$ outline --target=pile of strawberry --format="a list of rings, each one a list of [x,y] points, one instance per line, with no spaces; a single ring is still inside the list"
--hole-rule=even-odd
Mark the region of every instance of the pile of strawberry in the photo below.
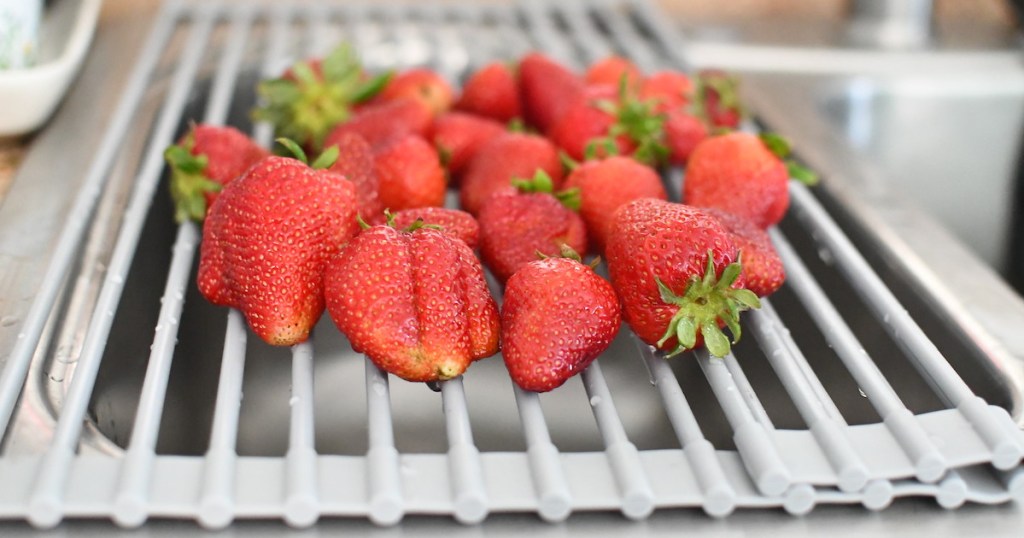
[[[734,78],[712,71],[693,78],[672,70],[646,75],[624,58],[609,57],[580,75],[539,53],[528,54],[515,64],[493,63],[471,74],[459,93],[439,75],[423,68],[371,77],[344,45],[323,59],[300,62],[278,78],[258,85],[263,104],[253,117],[274,123],[283,156],[272,155],[234,128],[199,124],[166,152],[178,220],[204,221],[198,287],[209,302],[240,309],[253,332],[273,346],[303,343],[325,310],[356,350],[387,371],[411,381],[438,381],[460,376],[473,361],[501,352],[513,380],[523,389],[547,392],[587,367],[613,341],[623,319],[642,340],[674,355],[704,344],[716,357],[725,355],[740,332],[739,315],[783,284],[783,267],[764,231],[782,218],[788,205],[787,181],[800,170],[784,159],[789,150],[783,138],[735,132],[741,118]],[[686,164],[684,203],[668,202],[658,168]],[[484,266],[505,286],[501,309],[487,289]],[[604,255],[611,282],[594,271],[587,255]],[[441,207],[455,188],[461,210]]]

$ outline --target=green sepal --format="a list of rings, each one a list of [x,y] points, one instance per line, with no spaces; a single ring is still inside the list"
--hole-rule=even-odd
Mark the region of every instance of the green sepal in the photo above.
[[[511,179],[511,184],[522,193],[553,193],[554,187],[553,181],[549,174],[542,169],[537,169],[532,178],[528,179],[515,177]]]
[[[308,164],[308,158],[301,146],[294,141],[286,137],[280,137],[274,140],[289,151],[294,158],[305,164]]]
[[[527,133],[528,129],[526,124],[523,119],[517,116],[510,119],[507,124],[506,128],[509,132],[518,133]]]
[[[580,166],[580,163],[573,158],[573,157],[563,150],[559,150],[559,159],[564,171],[568,172],[572,172]]]
[[[759,138],[769,150],[772,153],[781,159],[783,159],[789,156],[791,152],[791,146],[788,140],[784,137],[776,133],[770,132],[764,132],[759,134]]]
[[[224,186],[206,176],[205,171],[209,160],[206,155],[193,155],[191,152],[194,142],[190,134],[185,139],[182,144],[168,146],[165,150],[163,155],[171,170],[169,189],[175,208],[175,219],[179,224],[189,220],[200,222],[205,219],[207,208],[206,194],[219,192]]]
[[[667,115],[657,111],[656,101],[652,99],[641,100],[633,92],[628,83],[628,78],[624,73],[618,84],[618,103],[602,100],[595,102],[594,106],[615,117],[615,121],[606,136],[587,144],[586,153],[588,160],[596,155],[596,149],[605,149],[610,156],[616,154],[618,149],[615,141],[618,136],[625,136],[636,146],[632,155],[634,159],[649,165],[660,165],[666,161],[670,153],[666,145],[664,127]],[[589,155],[591,144],[594,144],[594,153]],[[614,147],[614,154],[610,151]]]
[[[312,164],[311,168],[318,170],[322,170],[330,168],[338,159],[340,152],[338,146],[332,145],[323,151]]]
[[[787,170],[790,177],[806,185],[811,186],[817,185],[819,181],[819,176],[812,170],[800,164],[793,160],[786,160]]]
[[[377,75],[362,83],[357,87],[355,92],[352,97],[352,103],[363,103],[377,96],[388,84],[394,76],[394,71],[389,71],[385,73]]]
[[[711,126],[710,114],[707,108],[707,97],[710,92],[714,92],[718,97],[718,106],[723,109],[734,110],[742,118],[746,113],[742,105],[739,94],[739,79],[735,76],[719,72],[703,72],[696,75],[693,79],[695,83],[694,98],[691,105],[693,114],[704,121],[706,125]],[[722,126],[714,126],[716,132],[732,132],[733,129]]]
[[[571,187],[573,188],[564,189],[555,193],[554,196],[567,208],[573,211],[578,212],[581,206],[581,191],[579,187]]]
[[[357,213],[356,218],[358,224],[361,230],[365,230],[371,228],[371,224],[370,226],[363,218],[362,215]]]

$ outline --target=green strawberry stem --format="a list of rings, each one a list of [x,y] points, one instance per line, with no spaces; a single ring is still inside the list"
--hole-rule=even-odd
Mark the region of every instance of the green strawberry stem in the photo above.
[[[617,145],[615,141],[618,136],[624,135],[632,141],[635,146],[633,158],[646,164],[657,165],[666,162],[670,152],[664,142],[665,138],[664,127],[666,115],[656,111],[656,100],[642,100],[637,98],[630,87],[625,72],[619,80],[618,91],[619,102],[599,101],[595,104],[598,108],[614,116],[615,120],[606,137],[599,138],[594,149],[603,149],[608,150],[614,146],[617,154]],[[590,152],[592,142],[587,145],[587,152]]]
[[[293,140],[286,137],[281,137],[274,140],[277,142],[291,153],[294,158],[305,164],[308,164],[308,157],[302,147]]]
[[[513,186],[523,193],[546,193],[551,194],[561,203],[566,207],[574,211],[578,211],[581,203],[580,196],[580,189],[576,187],[555,192],[552,178],[542,169],[537,169],[532,179],[512,178],[511,182]]]
[[[175,218],[178,223],[182,223],[188,220],[199,222],[203,221],[206,215],[207,207],[206,194],[218,192],[222,189],[222,185],[206,176],[205,171],[208,161],[206,155],[193,155],[191,152],[194,142],[190,134],[181,145],[171,145],[164,150],[164,157],[172,171],[170,183],[170,191],[175,207]]]
[[[703,278],[692,276],[683,295],[678,295],[665,285],[659,278],[655,277],[662,301],[679,307],[669,323],[666,332],[656,344],[659,348],[674,336],[677,340],[677,345],[666,357],[671,357],[693,348],[696,343],[698,329],[709,352],[716,357],[723,357],[730,352],[730,341],[719,326],[720,322],[725,324],[733,336],[732,343],[737,342],[741,335],[739,312],[752,308],[760,308],[760,300],[754,293],[746,289],[731,287],[743,269],[739,258],[724,269],[720,277],[716,276],[712,251],[708,250],[707,266]]]
[[[759,133],[759,138],[773,154],[782,159],[787,168],[790,177],[807,185],[812,186],[817,184],[819,179],[816,173],[808,168],[800,164],[790,157],[792,150],[789,141],[784,137],[776,133],[769,132]]]

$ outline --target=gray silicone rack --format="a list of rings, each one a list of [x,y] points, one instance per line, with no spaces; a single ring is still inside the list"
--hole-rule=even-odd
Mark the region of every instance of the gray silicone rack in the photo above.
[[[37,356],[51,353],[52,325],[78,265],[79,243],[96,222],[97,207],[141,103],[154,92],[161,96],[110,251],[77,348],[66,389],[55,406],[53,435],[40,451],[0,456],[0,519],[26,519],[37,527],[52,527],[66,518],[110,518],[123,526],[139,526],[149,518],[192,518],[205,527],[221,528],[240,518],[280,518],[299,528],[325,517],[366,517],[381,525],[396,524],[407,514],[447,515],[463,523],[478,523],[494,512],[532,512],[553,523],[580,511],[616,511],[638,520],[658,509],[698,506],[714,517],[740,509],[780,507],[793,514],[805,514],[818,504],[859,504],[877,511],[903,496],[931,496],[950,509],[967,502],[999,504],[1024,497],[1024,437],[1007,412],[975,395],[809,188],[794,183],[788,226],[771,232],[788,272],[786,308],[806,313],[801,331],[815,330],[878,419],[851,424],[816,367],[818,348],[804,344],[774,298],[744,318],[746,346],[721,360],[698,351],[672,360],[691,363],[706,392],[685,391],[674,365],[624,331],[619,345],[570,383],[589,407],[599,437],[594,450],[563,450],[545,396],[522,391],[503,380],[499,397],[514,399],[520,441],[506,449],[480,448],[473,436],[480,423],[467,392],[482,377],[502,374],[499,366],[441,384],[438,406],[447,449],[433,452],[403,451],[396,440],[392,394],[398,382],[365,361],[365,411],[358,434],[367,437],[364,454],[331,454],[318,449],[315,393],[341,389],[319,385],[317,372],[325,360],[319,337],[291,349],[290,396],[266,403],[288,412],[287,449],[280,455],[239,454],[239,417],[249,341],[241,314],[227,311],[226,333],[210,339],[223,350],[208,446],[203,455],[158,452],[157,443],[182,321],[190,314],[184,296],[191,285],[200,229],[189,222],[177,228],[153,336],[130,436],[122,449],[86,450],[97,442],[90,403],[118,309],[154,200],[167,195],[159,188],[165,167],[161,154],[188,119],[227,123],[233,104],[254,102],[253,87],[237,83],[247,69],[272,77],[297,58],[322,53],[339,40],[351,41],[371,69],[428,64],[454,80],[489,60],[514,58],[533,48],[578,67],[613,52],[629,56],[645,69],[685,65],[678,36],[653,7],[643,2],[577,2],[423,6],[379,5],[196,5],[171,2],[162,8],[74,204],[39,293],[0,375],[0,431],[7,431]],[[833,301],[811,266],[823,261],[845,280],[882,333],[896,344],[888,351],[910,363],[942,406],[917,413],[876,361],[894,359],[869,355],[843,304]],[[648,413],[661,418],[673,446],[638,446],[630,423],[617,407],[635,396],[610,380],[612,364],[641,364],[642,392],[658,403]],[[748,369],[757,361],[766,362],[782,388],[768,401]],[[202,117],[183,117],[201,79],[212,80]],[[775,406],[791,408],[803,427],[775,426]],[[707,438],[708,420],[728,433],[724,444]],[[265,124],[253,126],[255,139],[269,145],[273,135]],[[694,404],[712,400],[719,413],[710,419]],[[795,245],[801,229],[811,240],[810,256]],[[168,80],[154,91],[160,73]]]

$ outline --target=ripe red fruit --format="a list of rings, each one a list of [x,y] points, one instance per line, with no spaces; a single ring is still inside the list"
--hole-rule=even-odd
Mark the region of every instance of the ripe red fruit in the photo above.
[[[252,165],[270,153],[234,127],[197,124],[175,145],[169,146],[163,154],[171,169],[170,191],[175,205],[175,218],[179,223],[190,219],[198,222],[204,219],[208,209],[223,186],[238,177]]]
[[[713,208],[708,208],[704,210],[718,220],[729,233],[740,254],[742,266],[742,277],[746,288],[761,297],[765,297],[775,292],[785,282],[785,272],[783,264],[769,237],[768,233],[746,218]]]
[[[325,170],[316,170],[296,159],[272,156],[259,161],[240,177],[226,186],[211,208],[204,225],[197,282],[200,292],[213,304],[237,308],[243,313],[252,331],[269,344],[285,346],[305,341],[324,309],[323,288],[323,270],[330,257],[357,232],[355,190],[352,184],[339,175]]]
[[[360,108],[351,119],[336,126],[327,137],[324,143],[324,148],[335,144],[338,137],[347,132],[361,135],[376,150],[406,136],[413,134],[426,137],[433,121],[433,113],[422,101],[414,99],[398,99],[391,101],[372,103]]]
[[[571,377],[582,371],[608,347],[616,335],[621,324],[621,310],[614,289],[590,267],[570,258],[548,258],[527,263],[507,281],[501,315],[501,334],[504,361],[513,381],[524,390],[546,392],[558,387]]]
[[[588,161],[581,164],[568,175],[562,187],[566,192],[577,188],[579,199],[579,213],[586,224],[588,240],[593,251],[603,252],[612,222],[611,216],[619,207],[632,200],[651,197],[666,200],[667,195],[659,175],[652,169],[629,157],[616,156],[605,159]]]
[[[319,151],[325,138],[334,127],[351,116],[353,107],[370,99],[380,91],[390,78],[390,73],[374,77],[368,77],[351,48],[343,44],[322,59],[298,62],[279,78],[262,81],[257,89],[264,104],[252,112],[255,119],[273,124],[277,135],[294,140],[309,151]]]
[[[479,262],[465,244],[433,229],[421,228],[411,231],[400,231],[389,226],[375,226],[360,233],[333,258],[325,274],[325,292],[328,311],[333,321],[349,340],[354,350],[364,353],[380,368],[409,381],[435,381],[449,379],[462,374],[472,361],[497,353],[500,327],[497,308],[487,288]]]
[[[721,357],[729,352],[730,343],[720,327],[727,325],[735,340],[740,337],[739,311],[760,305],[756,294],[742,288],[741,267],[737,262],[737,250],[727,230],[714,218],[698,208],[655,199],[639,199],[622,206],[616,213],[605,251],[611,279],[623,305],[624,318],[640,339],[674,355],[705,343],[712,355]]]
[[[439,227],[441,231],[463,241],[473,250],[477,247],[479,239],[479,226],[475,218],[470,214],[461,210],[438,207],[424,207],[397,211],[391,214],[391,225],[398,229],[404,229],[414,225],[419,220],[425,225],[433,225]],[[371,221],[372,224],[383,224],[387,223],[387,217],[382,214]]]
[[[418,135],[409,135],[379,149],[374,156],[379,180],[379,198],[384,207],[393,211],[411,208],[443,205],[446,191],[446,178],[437,153],[431,145]]]
[[[591,64],[584,75],[585,82],[589,85],[601,84],[617,87],[625,75],[628,87],[635,91],[639,89],[643,79],[643,75],[639,68],[629,60],[620,56],[612,55]]]
[[[508,132],[496,137],[479,150],[476,156],[470,161],[462,178],[460,190],[460,204],[462,209],[476,215],[489,197],[501,192],[509,193],[516,191],[511,183],[514,178],[532,178],[538,170],[543,170],[552,180],[556,191],[560,185],[563,177],[562,166],[557,149],[550,141],[543,137],[529,134]]]
[[[401,72],[394,76],[390,81],[381,91],[376,100],[382,102],[404,99],[411,99],[420,101],[435,117],[450,109],[454,99],[454,91],[451,85],[440,75],[428,69],[416,68]]]
[[[524,118],[528,124],[536,127],[543,132],[547,132],[568,108],[574,102],[584,93],[585,83],[580,77],[561,64],[540,53],[534,52],[524,56],[519,62],[519,92]]]
[[[699,115],[703,116],[710,126],[717,128],[734,129],[738,128],[744,113],[738,91],[739,79],[721,70],[701,70],[696,77],[695,97]]]
[[[342,175],[354,184],[356,195],[359,215],[365,218],[383,213],[384,206],[379,197],[379,182],[372,150],[369,144],[360,135],[345,132],[333,137],[329,146],[338,147],[339,155],[329,170]]]
[[[703,121],[696,117],[680,109],[666,112],[665,129],[665,143],[669,151],[669,162],[676,165],[685,165],[696,146],[708,136],[708,131]]]
[[[694,86],[690,78],[685,73],[670,70],[657,72],[644,79],[639,90],[640,98],[644,100],[652,100],[656,103],[655,107],[658,111],[667,112],[671,110],[685,109],[693,98]]]
[[[784,216],[789,204],[788,186],[789,172],[786,164],[767,147],[764,142],[755,135],[739,132],[734,132],[725,135],[709,138],[700,143],[691,154],[684,183],[683,201],[692,206],[718,208],[749,219],[762,228],[767,228],[778,222]]]
[[[458,179],[469,162],[481,148],[493,139],[506,131],[504,125],[483,116],[462,112],[451,112],[442,115],[435,120],[432,131],[432,141],[437,149],[445,166],[453,180]]]
[[[455,104],[455,109],[483,116],[504,123],[521,116],[521,107],[518,86],[514,69],[504,62],[495,62],[486,65],[471,75],[463,86],[462,94]]]
[[[537,259],[538,253],[549,256],[559,255],[565,245],[577,252],[587,252],[587,240],[585,226],[579,215],[565,206],[551,194],[539,192],[523,194],[511,193],[492,196],[481,208],[478,218],[480,229],[480,256],[501,283],[507,281],[519,268]]]

